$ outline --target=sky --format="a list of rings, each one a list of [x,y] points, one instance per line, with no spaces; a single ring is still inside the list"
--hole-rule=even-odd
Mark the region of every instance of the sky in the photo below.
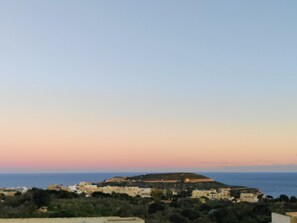
[[[167,171],[297,171],[297,28],[297,2],[293,0],[278,1],[274,0],[228,0],[224,1],[214,0],[149,0],[86,0],[0,0],[0,172],[48,172]]]

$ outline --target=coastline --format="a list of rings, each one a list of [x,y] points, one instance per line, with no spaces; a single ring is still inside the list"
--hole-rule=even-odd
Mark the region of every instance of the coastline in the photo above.
[[[206,172],[200,172],[201,174],[206,175],[220,182],[236,186],[245,186],[254,188],[258,188],[266,195],[278,196],[281,194],[286,194],[289,196],[297,196],[297,173],[288,172],[284,173],[277,173],[273,172],[267,173],[238,173]],[[98,172],[100,173],[19,173],[9,174],[11,173],[0,174],[0,187],[35,187],[44,189],[51,184],[57,184],[70,185],[82,181],[88,181],[96,183],[105,180],[114,176],[132,176],[144,173],[142,172]]]

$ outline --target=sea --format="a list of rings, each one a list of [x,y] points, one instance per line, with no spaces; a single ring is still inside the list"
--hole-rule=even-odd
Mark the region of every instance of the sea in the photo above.
[[[277,197],[282,194],[286,194],[288,196],[297,196],[297,173],[236,173],[209,172],[205,173],[198,173],[214,179],[218,181],[229,185],[244,186],[261,189],[259,190],[266,195],[270,195],[274,197]],[[18,174],[0,174],[0,188],[5,187],[26,187],[31,188],[33,187],[46,189],[49,184],[73,185],[83,181],[97,183],[115,176],[133,176],[146,173],[135,172],[111,173],[112,172],[104,173],[50,173]]]

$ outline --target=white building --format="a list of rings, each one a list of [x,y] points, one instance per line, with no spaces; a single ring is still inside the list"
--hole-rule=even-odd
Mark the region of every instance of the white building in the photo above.
[[[147,197],[147,198],[151,197],[151,193],[152,189],[150,188],[139,188],[138,196],[139,195],[141,197]]]
[[[70,185],[67,187],[70,192],[76,192],[77,190],[77,185]]]
[[[124,186],[126,187],[112,186],[106,186],[102,187],[98,187],[96,191],[108,194],[117,193],[126,194],[133,197],[137,196],[146,197],[151,197],[151,188],[146,188],[132,187]]]
[[[288,212],[284,215],[276,213],[272,213],[272,223],[297,223],[297,212]]]
[[[206,190],[194,190],[193,189],[191,198],[201,198],[205,197],[211,200],[229,200],[233,199],[230,194],[230,188],[221,188],[217,190],[216,189]]]
[[[258,196],[257,194],[249,193],[241,193],[240,196],[240,201],[243,202],[255,203],[258,202]]]

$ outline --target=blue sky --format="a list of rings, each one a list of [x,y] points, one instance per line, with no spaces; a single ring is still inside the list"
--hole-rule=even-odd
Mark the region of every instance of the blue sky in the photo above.
[[[255,140],[254,135],[263,134],[263,141],[251,149],[252,152],[261,151],[262,157],[270,148],[284,151],[288,156],[276,161],[277,153],[262,162],[274,165],[291,165],[297,158],[294,154],[297,142],[294,138],[297,133],[297,86],[297,71],[296,60],[297,56],[296,1],[253,1],[178,1],[174,0],[160,1],[113,1],[74,1],[0,0],[0,108],[2,115],[2,133],[9,126],[23,129],[25,120],[46,123],[46,117],[50,120],[67,119],[69,114],[74,115],[73,120],[83,120],[90,123],[89,116],[94,120],[111,120],[113,126],[119,120],[123,120],[125,126],[133,125],[137,129],[149,122],[157,128],[163,125],[165,137],[171,138],[184,133],[171,133],[171,125],[199,133],[209,121],[211,128],[218,129],[212,137],[210,129],[207,137],[212,138],[216,141],[216,134],[225,134],[222,126],[230,126],[226,129],[230,137],[238,131],[245,135],[247,141]],[[211,159],[193,136],[189,145],[189,153],[194,154],[202,152],[206,160]],[[16,151],[31,151],[6,139],[2,146],[12,148]],[[178,157],[182,149],[175,151],[169,144],[163,148],[161,144],[153,144],[158,148],[169,152]],[[283,147],[270,147],[269,137],[281,136],[277,143]],[[223,160],[237,167],[240,157],[226,158]],[[242,146],[226,140],[224,148],[233,148],[237,145],[239,153]],[[263,163],[253,163],[251,158],[242,162],[244,166],[257,166]],[[41,117],[38,121],[32,117],[28,118],[27,113],[35,113]],[[28,129],[28,134],[35,135],[38,129]],[[114,134],[115,139],[123,133],[117,129]],[[137,168],[148,170],[154,166],[141,167],[135,164]],[[56,128],[65,128],[65,123],[61,122]],[[70,151],[72,146],[67,144],[64,151]],[[175,168],[196,168],[181,165]],[[6,159],[12,160],[12,154],[7,154]],[[115,152],[124,148],[112,147]],[[53,131],[49,126],[44,133]],[[132,134],[127,137],[131,140],[136,136]],[[247,127],[255,129],[245,133]],[[8,163],[5,169],[13,168]],[[13,124],[9,120],[20,120]],[[15,135],[21,135],[22,131],[17,131]],[[80,123],[79,128],[87,128]],[[93,166],[85,169],[93,170]],[[184,137],[178,142],[183,143]],[[145,145],[148,139],[143,139]],[[149,154],[148,147],[144,149]]]

